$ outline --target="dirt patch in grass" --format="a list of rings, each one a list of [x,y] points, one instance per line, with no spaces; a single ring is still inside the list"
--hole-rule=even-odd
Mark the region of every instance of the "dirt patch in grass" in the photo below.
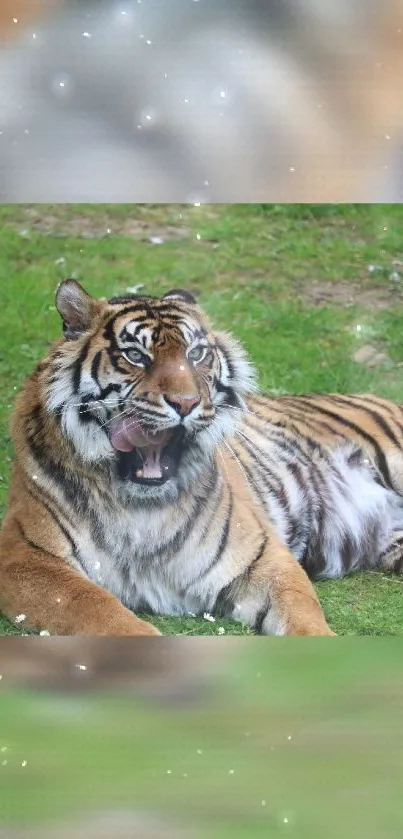
[[[330,305],[338,305],[347,308],[359,306],[379,311],[388,308],[398,300],[403,301],[403,289],[390,288],[386,287],[379,288],[363,289],[360,285],[347,282],[339,282],[325,281],[305,284],[299,293],[299,298],[315,307]]]
[[[55,214],[46,212],[41,213],[39,208],[24,208],[24,218],[17,223],[9,222],[9,224],[23,236],[29,238],[31,233],[37,233],[58,238],[67,238],[100,239],[112,235],[124,236],[139,241],[148,241],[155,246],[170,240],[181,240],[188,237],[189,232],[186,227],[162,224],[155,220],[136,217],[124,217],[108,213],[93,215],[73,215]]]

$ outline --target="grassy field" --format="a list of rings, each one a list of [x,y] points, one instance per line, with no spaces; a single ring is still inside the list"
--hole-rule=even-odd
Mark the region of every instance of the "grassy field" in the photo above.
[[[4,510],[12,451],[7,428],[15,394],[51,340],[60,334],[60,322],[54,307],[54,291],[59,279],[74,275],[91,293],[110,296],[142,284],[152,294],[180,286],[195,292],[219,327],[229,328],[244,342],[259,370],[262,389],[274,393],[309,391],[371,391],[403,402],[403,344],[402,333],[403,295],[403,208],[398,205],[225,205],[184,207],[179,205],[0,205],[0,428],[0,505]],[[357,574],[342,581],[319,583],[317,589],[329,622],[337,633],[348,635],[403,635],[403,579],[378,573]],[[155,622],[166,634],[216,634],[222,625],[227,634],[248,634],[248,629],[229,621],[210,622],[190,617],[184,620],[158,617]],[[0,618],[0,633],[20,634],[21,629]]]

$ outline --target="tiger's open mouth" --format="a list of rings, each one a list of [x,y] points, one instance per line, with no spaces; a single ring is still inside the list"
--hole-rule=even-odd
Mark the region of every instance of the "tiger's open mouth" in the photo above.
[[[154,433],[141,426],[133,415],[118,419],[112,424],[110,432],[110,439],[113,446],[120,454],[118,468],[121,477],[140,484],[158,486],[164,483],[176,474],[179,463],[184,429],[179,427]]]

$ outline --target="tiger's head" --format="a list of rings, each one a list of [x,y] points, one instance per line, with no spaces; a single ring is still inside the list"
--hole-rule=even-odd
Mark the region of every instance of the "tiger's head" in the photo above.
[[[224,438],[233,434],[245,405],[243,396],[255,388],[255,372],[242,348],[229,334],[213,332],[205,315],[191,294],[185,291],[173,290],[160,298],[138,295],[101,300],[94,299],[74,280],[65,280],[57,289],[56,306],[63,320],[64,336],[51,353],[45,386],[46,409],[60,417],[62,434],[71,441],[77,455],[86,462],[108,461],[115,463],[119,477],[146,494],[168,484],[185,487]]]

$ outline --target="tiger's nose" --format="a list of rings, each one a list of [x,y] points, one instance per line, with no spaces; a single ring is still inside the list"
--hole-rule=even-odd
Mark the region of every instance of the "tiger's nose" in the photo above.
[[[168,396],[169,395],[164,394],[164,398],[167,404],[171,407],[181,416],[187,416],[200,402],[200,398],[194,394],[185,396],[176,394]]]

